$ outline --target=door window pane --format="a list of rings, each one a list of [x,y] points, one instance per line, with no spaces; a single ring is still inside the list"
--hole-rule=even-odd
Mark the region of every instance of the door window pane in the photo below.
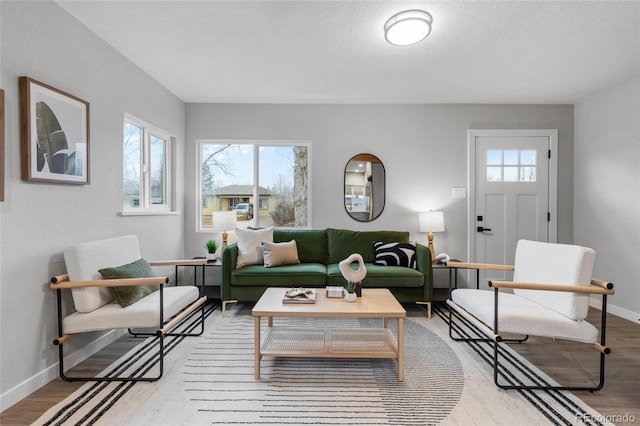
[[[498,182],[502,181],[502,168],[500,167],[487,167],[487,181],[492,182]]]
[[[532,150],[524,150],[520,152],[520,164],[523,165],[536,165],[536,151]]]
[[[517,165],[518,163],[518,151],[516,150],[505,150],[504,153],[504,164],[507,165]]]
[[[504,176],[503,178],[505,182],[517,182],[518,180],[518,167],[504,167],[504,171],[503,172]]]
[[[520,172],[520,181],[523,182],[535,182],[536,180],[536,167],[521,167]]]
[[[500,150],[488,150],[487,153],[487,165],[501,165],[502,163],[502,151]]]

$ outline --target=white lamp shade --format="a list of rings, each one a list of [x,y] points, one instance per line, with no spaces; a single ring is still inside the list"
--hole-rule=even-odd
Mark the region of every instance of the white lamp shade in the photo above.
[[[403,46],[414,44],[419,42],[428,36],[431,31],[432,18],[430,14],[421,10],[408,10],[399,13],[393,16],[386,22],[384,27],[385,37],[388,42],[394,45]]]
[[[222,232],[231,230],[235,229],[236,225],[236,215],[235,211],[221,211],[217,212],[212,212],[212,218],[213,230]]]
[[[421,232],[445,232],[444,213],[441,211],[430,211],[428,212],[423,212],[419,214],[419,224]]]

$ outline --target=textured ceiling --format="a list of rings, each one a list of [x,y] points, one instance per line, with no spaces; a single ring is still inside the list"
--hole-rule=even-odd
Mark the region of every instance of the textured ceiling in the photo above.
[[[60,5],[185,102],[298,103],[572,103],[579,98],[640,75],[640,1],[340,1],[336,0],[292,1],[60,1]],[[413,46],[398,47],[385,43],[382,29],[386,20],[396,12],[412,8],[426,9],[433,17],[433,31],[425,41]]]

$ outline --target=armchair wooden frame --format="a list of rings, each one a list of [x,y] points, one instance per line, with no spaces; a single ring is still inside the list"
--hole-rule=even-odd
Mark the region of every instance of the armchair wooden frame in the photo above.
[[[137,278],[82,281],[70,281],[67,273],[51,278],[50,288],[56,291],[57,306],[58,336],[52,343],[58,347],[59,363],[59,376],[66,381],[101,381],[136,382],[140,381],[151,382],[159,379],[163,376],[164,356],[164,336],[201,336],[204,331],[204,307],[207,297],[203,295],[204,289],[199,289],[199,298],[187,306],[172,318],[164,319],[164,286],[169,283],[169,277]],[[159,284],[159,320],[158,327],[151,332],[134,333],[131,328],[127,329],[129,333],[135,336],[154,336],[158,349],[159,372],[156,376],[130,377],[112,377],[108,375],[99,377],[69,376],[65,373],[63,344],[79,333],[64,334],[63,327],[62,290],[87,287],[107,287],[144,285]],[[198,310],[200,310],[200,316],[198,320],[199,332],[172,332],[173,329]],[[206,259],[196,259],[192,260],[177,260],[149,262],[150,266],[166,266],[175,265],[179,266],[198,265],[206,263]]]
[[[604,386],[605,372],[605,356],[611,353],[611,349],[606,346],[606,332],[607,296],[614,294],[613,286],[611,282],[596,279],[592,279],[590,286],[580,285],[547,284],[503,281],[488,281],[489,287],[494,288],[494,305],[493,328],[487,326],[449,298],[447,302],[449,309],[449,334],[451,339],[457,341],[480,341],[493,342],[493,358],[494,382],[500,389],[539,390],[586,390],[592,392],[600,390]],[[602,296],[602,301],[599,336],[600,343],[589,343],[599,354],[599,382],[595,385],[580,386],[550,385],[523,385],[503,384],[499,382],[499,372],[501,368],[506,369],[499,361],[499,343],[504,342],[514,342],[521,343],[527,340],[529,336],[525,335],[522,339],[506,339],[500,335],[499,320],[499,299],[500,289],[522,289],[580,293],[592,295],[598,295]],[[463,321],[478,328],[487,338],[472,338],[464,337],[460,334],[455,338],[453,334],[453,319],[452,310],[459,314]],[[514,267],[510,265],[498,265],[456,262],[449,262],[449,266],[464,269],[480,269],[513,271]],[[450,286],[449,295],[454,291]]]

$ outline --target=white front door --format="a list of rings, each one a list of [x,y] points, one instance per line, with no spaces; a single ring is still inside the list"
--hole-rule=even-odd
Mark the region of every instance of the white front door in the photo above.
[[[475,130],[469,132],[470,156],[474,171],[470,194],[470,246],[470,259],[476,263],[513,264],[517,240],[524,239],[542,241],[555,241],[555,209],[556,161],[552,161],[557,154],[557,130]],[[488,280],[511,280],[511,273],[499,271],[480,271],[480,288],[486,288]],[[471,282],[475,284],[475,277],[470,277]]]

